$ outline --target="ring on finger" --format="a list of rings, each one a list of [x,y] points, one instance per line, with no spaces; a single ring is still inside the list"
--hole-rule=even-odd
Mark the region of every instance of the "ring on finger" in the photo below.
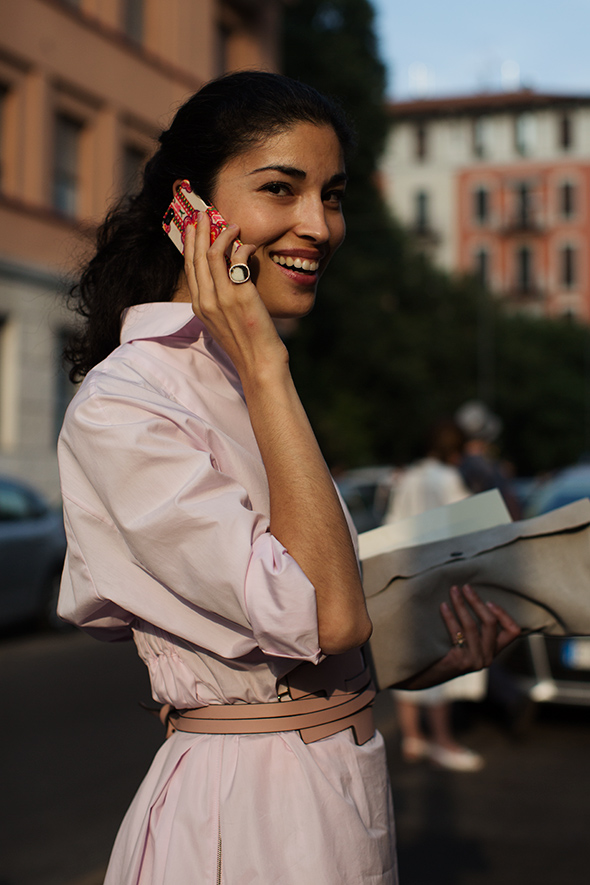
[[[457,631],[455,635],[454,645],[461,648],[462,647],[466,644],[466,640],[464,635],[461,631]]]
[[[241,284],[247,282],[250,278],[250,269],[248,265],[243,263],[238,263],[230,265],[228,272],[231,281],[235,284]]]

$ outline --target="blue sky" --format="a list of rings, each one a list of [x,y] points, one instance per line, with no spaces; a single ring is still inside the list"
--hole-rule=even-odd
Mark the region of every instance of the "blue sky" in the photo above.
[[[550,91],[590,94],[590,0],[459,0],[371,0],[377,12],[377,30],[380,40],[381,54],[390,71],[388,95],[398,98],[465,93],[514,87],[518,84]]]

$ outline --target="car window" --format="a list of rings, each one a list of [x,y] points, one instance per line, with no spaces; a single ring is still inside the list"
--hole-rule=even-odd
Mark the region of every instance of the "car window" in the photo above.
[[[0,521],[12,521],[36,518],[42,515],[44,511],[39,501],[25,490],[9,485],[4,485],[0,484]]]

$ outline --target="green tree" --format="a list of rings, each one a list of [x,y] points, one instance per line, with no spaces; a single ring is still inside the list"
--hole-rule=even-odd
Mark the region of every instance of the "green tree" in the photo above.
[[[287,7],[284,35],[284,71],[339,99],[358,131],[358,151],[349,164],[350,180],[346,198],[347,240],[321,284],[317,305],[289,341],[293,373],[329,463],[335,468],[374,463],[403,463],[416,455],[429,422],[481,393],[481,356],[494,342],[487,361],[493,373],[492,405],[504,420],[503,449],[523,475],[573,462],[590,446],[590,348],[587,330],[569,323],[522,316],[509,316],[471,279],[456,280],[434,268],[389,215],[376,183],[376,170],[389,124],[385,103],[385,71],[377,53],[373,9],[368,0],[300,0]]]

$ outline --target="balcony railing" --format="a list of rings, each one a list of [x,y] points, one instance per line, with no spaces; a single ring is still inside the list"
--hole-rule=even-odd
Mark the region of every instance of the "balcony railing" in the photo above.
[[[429,246],[437,246],[441,241],[441,235],[433,228],[428,224],[417,224],[415,223],[407,229],[412,236],[420,245]]]
[[[525,215],[520,213],[509,217],[504,223],[502,227],[502,232],[505,236],[518,235],[523,233],[537,235],[541,234],[545,232],[545,226],[539,214],[531,212]]]
[[[505,292],[505,296],[512,302],[519,305],[539,303],[544,299],[546,293],[544,288],[536,283],[524,284],[514,284]]]

